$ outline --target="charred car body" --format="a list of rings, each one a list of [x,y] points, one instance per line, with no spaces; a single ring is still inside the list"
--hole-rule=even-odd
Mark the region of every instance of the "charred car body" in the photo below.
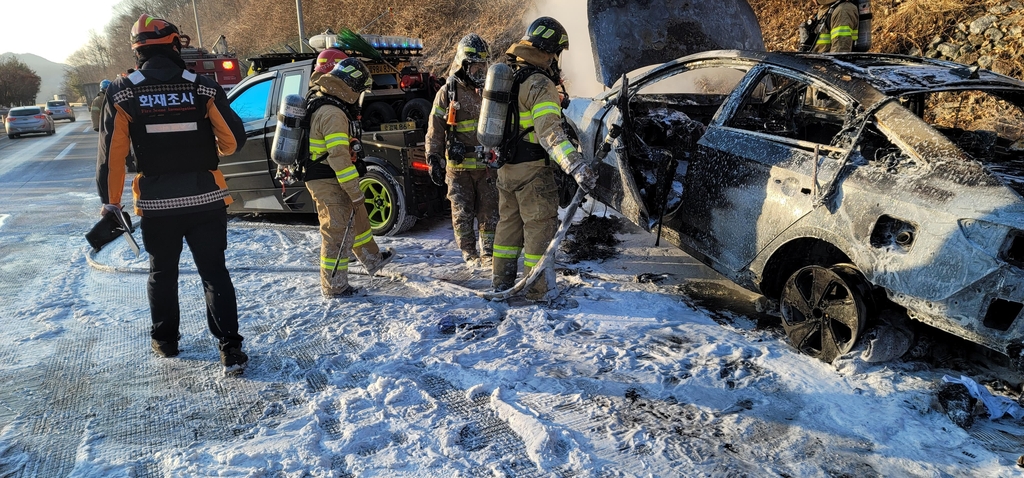
[[[592,194],[643,228],[656,233],[740,285],[778,302],[787,334],[794,347],[828,362],[850,349],[881,310],[894,311],[1015,358],[1024,334],[1024,321],[1017,320],[1024,305],[1024,109],[1024,82],[960,64],[897,55],[851,54],[822,55],[733,51],[712,51],[680,58],[626,80],[594,99],[574,99],[565,114],[588,157],[598,157],[604,143],[614,144],[598,166],[599,182]],[[622,134],[613,141],[606,139],[611,131]]]

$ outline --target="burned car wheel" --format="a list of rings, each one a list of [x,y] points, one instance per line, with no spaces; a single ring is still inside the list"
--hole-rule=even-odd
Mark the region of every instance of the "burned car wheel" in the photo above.
[[[383,236],[392,236],[408,230],[415,224],[417,217],[408,214],[403,190],[395,177],[381,166],[372,164],[367,167],[367,174],[360,179],[359,186],[365,197],[365,203],[371,228],[374,235]]]
[[[848,352],[853,348],[865,325],[869,309],[870,289],[857,270],[850,266],[840,265],[829,267],[811,265],[798,270],[789,277],[784,285],[780,301],[783,327],[792,345],[803,353],[830,363],[837,357]]]

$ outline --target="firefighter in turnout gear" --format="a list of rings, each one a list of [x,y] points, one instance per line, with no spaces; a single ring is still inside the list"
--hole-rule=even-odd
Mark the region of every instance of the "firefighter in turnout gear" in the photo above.
[[[101,113],[105,96],[105,92],[111,82],[105,79],[100,82],[100,90],[91,103],[90,108],[92,125],[94,131],[99,131],[99,128],[101,120]]]
[[[359,135],[353,121],[359,117],[358,104],[361,93],[373,85],[370,70],[357,58],[345,58],[338,62],[330,72],[317,78],[314,83],[315,92],[308,101],[306,115],[310,118],[309,145],[310,164],[305,167],[304,182],[316,204],[322,240],[320,259],[320,279],[322,292],[325,297],[349,297],[358,290],[348,283],[349,250],[363,264],[368,273],[374,274],[395,257],[394,249],[389,248],[382,252],[374,240],[365,204],[365,197],[359,186],[359,175],[352,147]]]
[[[179,327],[178,270],[183,241],[187,242],[205,290],[206,313],[209,329],[218,341],[222,363],[228,372],[240,370],[249,360],[241,347],[243,337],[239,334],[236,295],[225,261],[227,242],[227,206],[231,201],[223,175],[218,169],[219,155],[229,155],[244,146],[245,134],[242,122],[229,105],[223,89],[214,81],[188,71],[179,53],[181,46],[178,28],[166,21],[143,13],[131,29],[132,43],[138,68],[129,75],[115,79],[106,90],[103,105],[96,180],[104,214],[120,214],[129,148],[134,147],[138,170],[132,185],[135,215],[141,216],[142,239],[151,260],[147,291],[152,320],[151,337],[153,350],[164,358],[178,355]]]
[[[483,159],[483,152],[477,139],[476,132],[481,105],[481,92],[486,74],[489,52],[487,44],[476,34],[471,33],[462,38],[456,46],[456,53],[450,68],[446,86],[440,89],[435,97],[426,135],[426,152],[432,180],[439,186],[448,183],[448,195],[452,208],[452,221],[456,243],[460,249],[466,262],[489,261],[493,254],[495,230],[498,220],[498,193],[495,185],[494,174]]]
[[[817,14],[808,23],[814,26],[812,31],[800,34],[813,36],[814,42],[811,52],[821,53],[852,52],[858,37],[859,17],[857,5],[849,0],[815,0],[819,6]]]
[[[558,167],[575,178],[580,187],[586,191],[594,187],[597,177],[570,141],[564,129],[559,91],[558,57],[562,50],[568,48],[568,36],[560,23],[549,17],[541,17],[533,22],[520,42],[512,45],[507,52],[509,63],[514,72],[513,91],[518,87],[518,94],[511,99],[518,109],[517,142],[513,144],[504,164],[498,171],[499,217],[494,246],[493,287],[497,290],[507,290],[513,286],[517,275],[518,259],[522,253],[526,275],[539,260],[556,233],[558,222],[558,197],[553,168]],[[551,300],[557,295],[553,266],[549,267],[526,294],[528,300]]]

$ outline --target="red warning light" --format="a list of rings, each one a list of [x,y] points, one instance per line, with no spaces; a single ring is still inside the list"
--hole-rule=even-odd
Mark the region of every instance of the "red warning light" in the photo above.
[[[233,61],[227,60],[222,63],[222,65],[223,69],[228,70],[234,69],[235,65]]]

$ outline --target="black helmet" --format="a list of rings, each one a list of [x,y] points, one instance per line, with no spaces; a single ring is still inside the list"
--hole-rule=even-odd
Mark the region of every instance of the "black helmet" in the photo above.
[[[489,49],[487,43],[478,35],[474,33],[470,33],[463,37],[458,43],[456,47],[456,53],[452,64],[450,68],[450,74],[462,75],[477,86],[482,86],[486,75],[486,68],[483,69],[481,74],[476,77],[469,75],[469,70],[468,65],[472,63],[487,63],[489,56]]]
[[[352,57],[348,57],[338,62],[329,74],[340,79],[356,93],[360,93],[371,88],[373,81],[372,74],[366,66],[359,59]]]
[[[556,20],[550,17],[545,16],[537,19],[529,26],[522,40],[527,41],[535,47],[547,52],[556,54],[569,47],[568,36],[566,31],[562,25]]]

